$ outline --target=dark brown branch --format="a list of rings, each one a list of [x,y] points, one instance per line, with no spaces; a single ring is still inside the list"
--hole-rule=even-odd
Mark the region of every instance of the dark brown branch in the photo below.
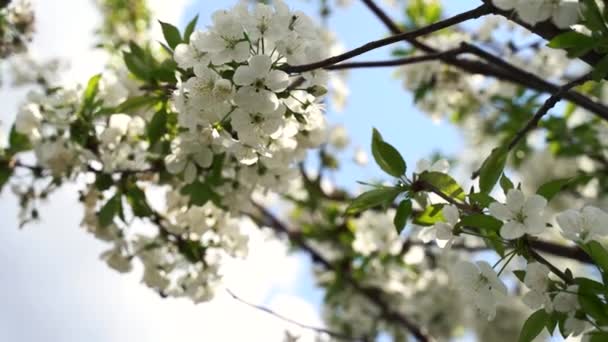
[[[593,260],[586,254],[583,250],[576,246],[569,246],[561,245],[549,242],[543,240],[533,239],[529,239],[528,243],[531,248],[538,251],[553,255],[554,256],[566,258],[589,264],[594,264]]]
[[[447,50],[442,52],[430,53],[425,55],[409,57],[384,61],[369,61],[357,62],[341,63],[325,67],[326,70],[334,70],[377,67],[387,67],[400,66],[425,62],[429,61],[438,60],[446,56],[454,56],[465,52],[465,48],[459,47],[458,48]]]
[[[565,283],[570,284],[573,280],[569,277],[557,267],[547,260],[537,252],[529,248],[528,252],[530,256],[531,257],[538,262],[545,265],[556,275],[562,279]]]
[[[353,289],[376,305],[380,309],[383,318],[401,325],[405,328],[418,340],[422,342],[432,341],[435,340],[431,337],[407,317],[402,314],[391,309],[389,304],[380,297],[375,289],[361,286],[350,274],[341,273],[334,266],[312,247],[308,243],[302,235],[289,229],[286,224],[281,221],[263,206],[254,203],[254,205],[264,217],[262,224],[266,225],[279,233],[285,234],[291,242],[307,253],[312,257],[313,261],[336,273],[340,273],[348,283]]]
[[[531,119],[527,122],[525,126],[521,128],[507,146],[508,150],[512,150],[531,130],[538,126],[538,124],[543,117],[562,99],[564,94],[572,88],[576,86],[584,83],[590,79],[590,75],[587,74],[560,87],[559,90],[549,97],[537,111]]]
[[[558,35],[570,31],[561,29],[554,25],[551,21],[547,21],[531,25],[521,20],[512,10],[508,11],[502,10],[494,6],[491,0],[482,0],[484,3],[492,8],[492,13],[499,15],[525,28],[543,38],[549,41]],[[578,58],[591,66],[595,65],[605,56],[594,51],[592,51]]]
[[[543,88],[545,92],[553,94],[561,91],[561,98],[563,98],[571,101],[590,111],[597,116],[605,120],[608,120],[608,107],[585,96],[570,89],[562,91],[560,86],[544,80],[536,75],[515,66],[496,56],[468,43],[463,43],[462,46],[466,46],[467,51],[493,64],[502,68],[508,73],[521,75],[533,88]]]
[[[332,337],[340,340],[351,341],[365,341],[365,338],[356,338],[336,332],[323,328],[313,326],[301,323],[295,320],[282,315],[266,307],[249,302],[241,298],[229,289],[226,289],[226,292],[234,299],[248,306],[266,313],[288,323],[293,324],[304,329],[314,331],[320,334],[325,334]]]
[[[477,18],[489,13],[489,7],[484,4],[474,9],[449,18],[409,32],[404,32],[382,39],[370,42],[359,47],[339,55],[328,58],[324,60],[308,64],[293,66],[286,66],[283,70],[290,73],[300,73],[330,66],[360,55],[372,50],[402,41],[407,41],[436,32],[442,29],[447,28],[468,20]]]
[[[555,93],[560,87],[533,74],[514,66],[495,56],[477,48],[469,51],[488,61],[489,63],[464,59],[449,55],[438,58],[445,63],[456,67],[464,71],[474,74],[479,74],[496,78],[526,87],[538,91],[550,93]],[[608,120],[608,108],[602,104],[592,100],[586,96],[574,91],[570,91],[564,94],[563,98],[591,112],[605,120]],[[389,17],[382,9],[377,6],[373,0],[361,0],[386,26],[393,34],[400,34],[402,29],[393,21]],[[406,41],[422,51],[429,53],[438,53],[436,49],[426,44],[415,39],[407,39]]]

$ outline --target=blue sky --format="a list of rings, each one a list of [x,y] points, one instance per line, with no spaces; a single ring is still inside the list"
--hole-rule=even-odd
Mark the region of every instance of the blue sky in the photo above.
[[[78,203],[75,187],[70,187],[52,197],[42,208],[43,222],[18,230],[17,225],[17,205],[10,191],[4,191],[0,199],[0,220],[3,245],[0,254],[0,341],[151,341],[240,341],[239,336],[256,336],[252,340],[274,341],[277,335],[258,331],[265,329],[281,333],[278,323],[225,298],[215,303],[196,306],[184,300],[163,300],[139,283],[140,274],[120,275],[106,267],[98,258],[99,254],[110,247],[87,235],[79,226],[82,210]],[[461,141],[456,130],[448,124],[436,125],[412,106],[412,97],[402,89],[400,82],[392,77],[393,69],[353,70],[349,80],[351,94],[344,113],[328,113],[332,122],[346,125],[354,144],[368,148],[372,127],[377,127],[388,141],[400,150],[410,165],[437,150],[449,154],[460,150]],[[312,309],[304,302],[319,304],[320,293],[314,290],[306,258],[287,258],[279,247],[264,245],[259,269],[252,266],[237,288],[247,299],[277,306],[283,314],[317,325],[314,313],[302,315]],[[84,80],[101,69],[104,61],[90,51],[90,30],[98,19],[90,1],[74,0],[36,1],[40,32],[34,43],[42,56],[64,56],[71,59],[79,79]],[[357,0],[350,8],[337,10],[329,23],[347,49],[385,36],[385,29]],[[214,10],[228,7],[237,2],[232,0],[194,0],[181,19],[182,26],[198,12],[201,26],[208,24],[210,15]],[[333,178],[343,185],[353,185],[354,181],[380,177],[381,171],[374,165],[361,169],[350,163],[350,154],[343,158],[346,170]],[[1,90],[0,101],[7,112],[15,109],[24,92]],[[167,14],[185,1],[150,0],[158,6],[159,19],[171,21]],[[317,1],[291,0],[290,6],[315,15]],[[478,1],[446,1],[450,13],[476,6]],[[361,60],[389,59],[389,47],[361,56]],[[239,329],[227,329],[223,326],[234,318],[239,321]],[[2,121],[11,122],[11,115],[2,113]],[[268,272],[268,260],[272,263],[274,273]],[[299,301],[292,295],[303,298],[305,302]]]

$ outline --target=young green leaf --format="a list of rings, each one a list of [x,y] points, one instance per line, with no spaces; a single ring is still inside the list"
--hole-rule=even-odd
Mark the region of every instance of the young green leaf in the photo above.
[[[99,223],[102,227],[106,227],[112,223],[115,217],[121,210],[121,195],[122,194],[118,193],[108,200],[104,206],[100,210],[98,213],[98,217]]]
[[[153,211],[150,207],[147,201],[146,196],[144,191],[134,184],[127,189],[125,196],[126,195],[127,200],[131,207],[134,215],[137,217],[148,217],[152,215]]]
[[[156,97],[148,95],[138,96],[129,98],[119,105],[117,106],[115,111],[118,113],[127,113],[140,108],[146,108],[151,107],[159,101]]]
[[[396,187],[379,187],[363,193],[353,200],[352,202],[346,210],[346,215],[353,215],[368,209],[378,206],[385,205],[388,203],[392,203],[396,197],[403,190]]]
[[[399,177],[405,174],[406,170],[406,163],[398,151],[391,145],[383,141],[382,136],[374,127],[372,137],[372,154],[379,167],[388,174],[394,177]]]
[[[429,226],[433,225],[438,222],[444,221],[442,210],[445,204],[434,204],[427,207],[421,212],[416,215],[412,223],[419,225],[424,226]]]
[[[537,189],[536,193],[544,197],[548,202],[554,197],[561,191],[568,186],[574,181],[574,178],[565,178],[553,180],[543,184]]]
[[[9,137],[9,146],[7,151],[9,155],[13,155],[17,153],[29,150],[32,148],[29,138],[25,135],[17,132],[15,125],[13,125],[10,132]]]
[[[540,309],[532,314],[525,322],[519,336],[519,342],[530,342],[534,340],[542,331],[545,327],[549,316],[544,309]]]
[[[576,31],[567,31],[552,38],[550,42],[549,42],[547,47],[564,49],[575,48],[586,46],[590,46],[592,48],[595,41],[592,37]]]
[[[460,225],[467,227],[471,227],[481,229],[492,231],[498,231],[501,227],[503,223],[499,220],[491,216],[483,214],[474,214],[466,216],[462,216],[460,220]]]
[[[446,174],[438,172],[423,172],[419,179],[431,185],[439,190],[444,194],[452,198],[462,201],[466,200],[466,194],[462,187],[450,176]]]
[[[598,82],[605,78],[608,74],[608,56],[605,56],[594,66],[592,74],[592,79]]]
[[[592,240],[582,247],[587,254],[591,257],[598,267],[603,273],[608,273],[608,253],[600,243],[596,241]]]
[[[112,176],[110,174],[102,173],[97,173],[96,176],[95,183],[94,183],[96,188],[100,191],[104,191],[110,188],[114,183]]]
[[[585,19],[585,24],[590,30],[595,32],[600,31],[607,36],[608,32],[608,28],[605,23],[604,19],[598,6],[595,0],[582,0],[583,4],[582,9],[583,18]]]
[[[168,45],[174,50],[176,46],[182,42],[182,39],[179,30],[174,26],[168,23],[163,22],[159,20],[159,22],[161,26],[164,37]]]
[[[1,192],[4,186],[9,180],[12,174],[13,170],[9,168],[8,163],[4,163],[0,162],[0,192]]]
[[[510,179],[503,173],[502,177],[500,179],[499,183],[505,195],[506,195],[508,191],[514,188],[514,185]]]
[[[490,193],[499,179],[504,169],[506,162],[508,154],[508,150],[504,147],[500,147],[494,149],[489,156],[483,163],[480,170],[479,182],[480,190],[485,193]]]
[[[401,233],[406,224],[406,223],[412,212],[412,202],[409,198],[400,202],[399,206],[397,208],[395,216],[393,221],[398,233]]]
[[[480,206],[484,208],[488,207],[490,204],[498,201],[486,193],[480,192],[478,193],[472,193],[468,195],[469,199],[475,204]]]
[[[190,37],[196,27],[197,22],[199,17],[197,14],[187,25],[185,31],[184,30],[183,42],[187,44],[188,43],[190,42]]]
[[[98,74],[90,78],[85,89],[84,93],[83,104],[83,109],[91,111],[94,101],[99,89],[99,83],[101,79],[102,75]]]
[[[219,196],[212,188],[209,184],[205,183],[201,183],[200,181],[196,181],[192,183],[185,186],[181,190],[182,194],[190,196],[190,204],[197,206],[203,206],[209,201],[216,203],[220,202],[219,200]]]
[[[147,128],[147,132],[151,145],[154,145],[167,131],[167,113],[163,110],[156,112],[150,121]]]

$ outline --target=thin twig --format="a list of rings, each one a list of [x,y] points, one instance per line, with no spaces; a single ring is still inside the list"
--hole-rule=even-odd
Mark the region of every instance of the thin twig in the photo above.
[[[591,78],[590,74],[587,74],[581,77],[561,86],[558,91],[551,95],[537,111],[534,115],[526,124],[526,125],[519,130],[507,146],[508,150],[512,150],[523,138],[529,132],[536,127],[540,121],[549,111],[552,108],[562,99],[564,94],[572,88],[586,82]]]
[[[543,117],[563,98],[565,93],[569,91],[570,89],[587,81],[592,77],[589,73],[581,77],[563,85],[553,94],[548,98],[532,117],[514,136],[507,146],[508,150],[510,151],[533,129],[538,126],[538,124]],[[481,172],[481,167],[472,173],[472,179],[477,178]]]
[[[440,52],[426,54],[424,55],[409,57],[384,61],[367,61],[359,62],[341,63],[325,67],[326,70],[334,70],[377,67],[387,67],[400,66],[425,62],[434,60],[438,60],[445,56],[454,56],[465,52],[465,49],[460,47]]]
[[[264,306],[258,305],[245,300],[236,295],[234,292],[229,289],[226,289],[226,292],[234,299],[248,306],[266,313],[288,323],[293,324],[304,329],[314,331],[320,334],[324,334],[328,335],[337,339],[348,341],[365,341],[365,338],[357,338],[333,331],[327,329],[305,324],[304,324],[280,314]]]
[[[260,211],[264,218],[264,222],[260,222],[280,233],[287,235],[291,242],[310,255],[315,263],[319,263],[327,269],[340,274],[353,289],[376,305],[380,310],[385,319],[401,325],[406,329],[419,341],[424,342],[433,341],[435,340],[415,324],[407,317],[401,313],[394,311],[390,306],[383,298],[379,296],[376,289],[365,287],[360,284],[349,274],[339,272],[334,265],[333,265],[311,246],[308,243],[302,235],[289,229],[290,228],[264,207],[256,203],[252,203]]]
[[[468,20],[477,18],[489,13],[489,7],[484,4],[474,9],[435,23],[429,25],[416,30],[401,33],[378,40],[367,43],[359,47],[339,55],[328,58],[324,60],[308,64],[293,66],[287,66],[282,69],[289,73],[300,73],[330,66],[360,55],[378,48],[402,41],[406,41],[436,32],[442,29],[447,28]]]
[[[470,52],[487,61],[488,63],[479,61],[459,58],[456,56],[449,55],[438,58],[445,63],[456,67],[469,73],[485,75],[509,82],[542,92],[551,93],[558,91],[559,86],[545,80],[533,74],[515,66],[499,58],[480,49],[470,48]],[[574,91],[569,91],[564,94],[563,98],[591,112],[604,120],[608,121],[608,108],[601,103],[595,101],[584,95]],[[393,35],[402,33],[400,27],[372,0],[361,0],[363,4],[367,6],[373,14],[381,20]],[[422,42],[415,39],[407,39],[406,41],[415,47],[427,53],[437,53],[438,50]],[[495,12],[495,7],[489,3],[490,1],[484,0],[488,6],[492,6]]]

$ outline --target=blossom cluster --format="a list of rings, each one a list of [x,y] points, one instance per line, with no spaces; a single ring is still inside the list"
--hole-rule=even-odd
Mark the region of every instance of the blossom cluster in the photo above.
[[[15,131],[27,137],[35,153],[38,165],[58,179],[77,176],[81,173],[93,172],[97,181],[81,195],[86,210],[83,225],[101,239],[112,243],[114,247],[101,256],[110,266],[122,272],[130,271],[132,258],[139,258],[144,266],[144,283],[165,295],[186,296],[198,302],[210,299],[221,279],[221,266],[227,258],[247,256],[247,235],[242,232],[243,212],[250,208],[251,195],[285,191],[299,175],[297,163],[303,160],[307,151],[325,142],[328,136],[322,101],[328,76],[324,70],[292,75],[285,71],[288,66],[313,62],[327,57],[326,41],[321,30],[303,13],[290,11],[282,1],[275,1],[273,5],[258,4],[252,7],[245,0],[229,10],[213,13],[213,24],[204,31],[194,31],[187,42],[176,46],[173,57],[179,81],[165,89],[175,89],[158,114],[146,106],[132,107],[123,105],[134,99],[157,96],[145,92],[144,87],[124,69],[109,70],[91,79],[85,88],[56,87],[48,83],[45,92],[31,92],[17,115]],[[133,216],[147,218],[161,229],[156,235],[136,233],[119,222],[128,222],[122,202],[131,204]],[[161,184],[170,185],[163,208],[152,209],[145,193],[157,189]],[[152,140],[149,135],[157,115],[164,115],[165,134]],[[161,180],[147,176],[151,170],[167,174],[169,178]],[[105,176],[116,185],[99,186],[98,181]]]
[[[275,190],[285,189],[289,180],[294,179],[294,165],[304,158],[306,150],[320,145],[326,138],[326,127],[321,100],[327,76],[322,70],[293,76],[284,71],[285,66],[317,61],[325,57],[322,41],[316,39],[321,33],[306,15],[300,12],[291,12],[280,0],[272,5],[257,4],[251,12],[244,1],[230,10],[216,12],[213,16],[213,24],[205,31],[194,31],[188,44],[177,45],[174,56],[180,68],[194,72],[179,85],[175,97],[175,105],[179,114],[178,121],[181,131],[165,161],[169,172],[182,175],[185,183],[191,183],[202,177],[218,155],[226,154],[222,176],[227,180],[218,192],[229,199],[225,204],[237,209],[255,188]]]
[[[552,22],[559,28],[567,28],[577,23],[579,18],[579,5],[578,0],[536,0],[532,1],[520,0],[493,0],[492,3],[498,8],[504,10],[514,10],[523,22],[531,25],[551,19]]]
[[[34,27],[34,15],[32,6],[29,0],[14,0],[5,5],[0,5],[0,58],[4,58],[11,55],[25,51],[26,45],[32,38]]]

